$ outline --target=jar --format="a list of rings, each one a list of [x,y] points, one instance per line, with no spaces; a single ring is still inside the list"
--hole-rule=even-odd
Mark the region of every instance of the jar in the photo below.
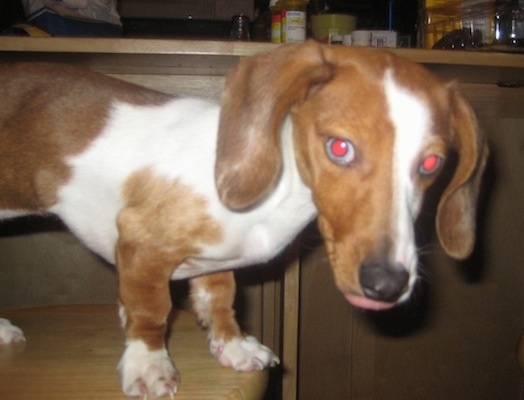
[[[282,31],[281,42],[303,42],[306,38],[307,14],[307,8],[308,0],[280,0],[279,3],[282,10]]]

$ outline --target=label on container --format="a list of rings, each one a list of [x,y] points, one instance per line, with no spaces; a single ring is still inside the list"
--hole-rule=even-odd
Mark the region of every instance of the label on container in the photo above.
[[[285,29],[285,42],[301,42],[305,41],[306,37],[306,12],[302,11],[291,11],[287,10],[289,11],[285,11],[285,25],[283,25],[283,29]]]
[[[281,43],[282,25],[282,16],[279,14],[277,14],[272,16],[271,27],[271,41],[274,43]]]

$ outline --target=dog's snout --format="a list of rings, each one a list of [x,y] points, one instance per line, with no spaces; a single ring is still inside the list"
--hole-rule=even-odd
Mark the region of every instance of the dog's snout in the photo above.
[[[409,274],[403,266],[399,264],[392,264],[386,263],[375,262],[363,264],[360,271],[360,283],[365,296],[370,299],[388,302],[394,302],[405,292],[409,279]]]

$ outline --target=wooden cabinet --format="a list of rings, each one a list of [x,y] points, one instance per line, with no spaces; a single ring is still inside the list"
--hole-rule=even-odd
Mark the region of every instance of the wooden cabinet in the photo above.
[[[372,315],[351,308],[334,287],[324,251],[313,226],[283,255],[269,265],[240,271],[239,315],[244,327],[280,353],[284,361],[282,388],[277,370],[268,398],[303,399],[332,399],[336,400],[455,399],[467,400],[522,399],[522,381],[516,357],[516,346],[524,327],[524,242],[524,178],[524,88],[498,87],[497,82],[524,81],[524,55],[396,49],[397,53],[422,63],[445,80],[455,79],[472,103],[489,138],[492,153],[480,209],[480,240],[474,255],[467,263],[457,263],[449,260],[435,243],[424,248],[424,271],[421,284],[409,306],[381,314]],[[239,59],[274,47],[263,43],[122,39],[0,38],[0,62],[17,60],[71,62],[82,64],[111,75],[165,92],[219,99],[225,80],[224,75]],[[116,297],[116,280],[113,273],[60,228],[45,226],[33,234],[24,222],[0,226],[0,307],[62,302],[108,302]],[[431,229],[426,233],[431,243]]]

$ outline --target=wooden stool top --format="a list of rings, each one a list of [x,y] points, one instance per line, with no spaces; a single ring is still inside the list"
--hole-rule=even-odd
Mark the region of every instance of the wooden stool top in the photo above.
[[[116,305],[68,305],[4,311],[0,316],[9,319],[24,331],[28,342],[11,345],[0,345],[0,398],[21,400],[98,399],[129,399],[122,393],[116,368],[123,349],[124,336],[119,324]],[[176,313],[168,345],[169,351],[181,376],[181,382],[175,400],[221,400],[260,400],[265,392],[268,376],[267,371],[241,373],[220,366],[209,352],[206,333],[196,326],[194,314],[182,311]]]

